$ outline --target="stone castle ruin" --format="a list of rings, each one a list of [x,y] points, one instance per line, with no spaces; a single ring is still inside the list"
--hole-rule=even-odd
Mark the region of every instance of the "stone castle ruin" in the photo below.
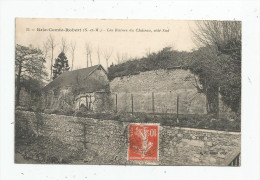
[[[152,71],[140,72],[139,74],[135,75],[120,77],[116,78],[110,82],[110,90],[112,96],[117,96],[117,107],[118,111],[123,111],[130,112],[132,108],[132,100],[133,102],[133,112],[160,113],[176,113],[177,109],[177,102],[178,104],[178,112],[184,114],[206,114],[206,98],[203,93],[199,93],[196,87],[197,83],[194,75],[190,71],[182,69],[181,67],[175,67],[173,68],[165,69],[161,69]]]
[[[50,109],[70,109],[77,110],[83,107],[88,111],[95,112],[110,112],[114,111],[119,112],[130,112],[161,113],[176,113],[178,107],[178,113],[187,114],[206,114],[206,98],[204,94],[198,92],[196,86],[196,77],[190,72],[179,67],[142,72],[138,73],[140,74],[118,77],[109,82],[107,73],[101,65],[94,66],[77,70],[66,72],[61,75],[43,88],[43,96],[45,108]]]

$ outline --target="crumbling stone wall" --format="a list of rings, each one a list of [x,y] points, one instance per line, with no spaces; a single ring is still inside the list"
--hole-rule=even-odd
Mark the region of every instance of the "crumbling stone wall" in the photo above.
[[[114,100],[117,93],[117,107],[118,111],[131,112],[132,104],[131,93],[133,97],[133,106],[135,112],[152,112],[154,107],[155,113],[177,113],[177,96],[179,96],[179,113],[184,114],[206,114],[206,98],[204,94],[198,92],[196,87],[196,83],[195,76],[187,70],[180,69],[176,69],[166,70],[161,69],[159,70],[143,72],[139,74],[130,76],[118,77],[110,82],[110,89]],[[152,98],[152,92],[154,95],[154,101]],[[155,105],[152,105],[153,100]]]
[[[163,140],[160,144],[160,153],[164,155],[160,157],[162,164],[167,165],[167,163],[178,165],[228,165],[224,163],[226,163],[228,159],[234,157],[238,151],[240,153],[240,133],[234,132],[229,132],[210,130],[170,127],[164,126],[160,136]]]
[[[108,120],[100,120],[59,115],[42,114],[43,120],[46,128],[39,128],[39,134],[45,136],[57,138],[64,143],[64,146],[74,149],[80,149],[86,153],[86,155],[82,162],[88,164],[144,164],[144,162],[131,161],[127,161],[128,135],[128,126],[130,122],[124,122]],[[228,160],[240,151],[241,136],[240,133],[198,129],[184,128],[165,126],[160,126],[159,133],[159,162],[145,162],[152,165],[227,165]],[[29,128],[37,133],[35,124],[36,118],[35,114],[31,112],[16,111],[21,115],[28,120]],[[25,123],[20,121],[19,122],[19,117],[16,117],[16,123]]]
[[[42,95],[41,101],[42,101],[45,108],[50,109],[54,109],[52,110],[59,109],[72,109],[74,104],[74,96],[71,91],[71,87],[70,86],[66,86],[66,87],[54,89],[44,93]]]

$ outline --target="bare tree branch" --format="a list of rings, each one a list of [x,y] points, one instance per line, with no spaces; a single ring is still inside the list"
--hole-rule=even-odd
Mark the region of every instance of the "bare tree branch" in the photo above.
[[[61,52],[62,52],[66,53],[68,49],[68,45],[66,39],[62,37],[61,41],[61,45],[60,48]]]
[[[237,21],[199,21],[197,22],[196,23],[197,29],[193,31],[194,38],[194,42],[199,46],[215,46],[216,48],[223,44],[223,43],[235,40],[241,40],[241,22]]]
[[[54,37],[50,34],[48,40],[47,41],[49,46],[51,50],[51,57],[50,70],[51,72],[50,76],[50,80],[52,78],[52,74],[53,60],[54,54],[53,56],[54,50],[57,44],[56,45]]]
[[[88,68],[88,64],[90,61],[90,66],[92,66],[92,45],[91,44],[86,42],[85,44],[85,48],[87,56],[87,66]]]
[[[43,50],[44,58],[46,59],[48,55],[48,53],[50,49],[48,42],[47,40],[47,42],[43,42]]]
[[[106,60],[107,70],[108,68],[108,63],[111,56],[113,52],[113,49],[111,48],[106,49],[103,53],[103,54]]]
[[[117,52],[115,57],[117,64],[120,64],[122,59],[121,60],[122,57],[119,52]]]
[[[71,51],[72,59],[71,72],[73,70],[74,60],[74,55],[76,47],[76,41],[72,42],[72,40],[70,46]]]
[[[97,51],[98,60],[98,64],[101,64],[100,59],[101,54],[100,47],[98,45],[97,49],[96,53]]]
[[[129,58],[127,53],[122,53],[121,60],[122,58],[121,62],[122,60],[122,63],[127,61]]]

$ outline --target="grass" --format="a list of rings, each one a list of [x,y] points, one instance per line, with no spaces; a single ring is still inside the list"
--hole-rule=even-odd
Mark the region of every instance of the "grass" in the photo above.
[[[69,111],[70,112],[65,112],[54,110],[53,113],[54,114],[72,115],[78,117],[83,117],[96,119],[107,120],[111,120],[127,122],[138,123],[160,123],[161,125],[168,126],[185,127],[190,128],[207,129],[225,131],[231,131],[240,132],[241,130],[240,116],[232,116],[224,114],[220,115],[219,119],[216,119],[214,116],[205,114],[201,115],[197,114],[179,114],[178,117],[179,122],[177,122],[177,114],[159,113],[154,114],[150,113],[132,113],[134,114],[128,113],[94,113],[88,112],[84,110],[80,110],[75,112]]]
[[[185,127],[190,128],[207,129],[224,131],[228,131],[241,132],[241,122],[240,115],[230,114],[221,114],[219,119],[211,115],[205,114],[200,115],[198,114],[179,114],[178,117],[179,122],[177,122],[177,114],[161,113],[154,113],[156,114],[148,113],[141,113],[137,112],[132,114],[130,113],[113,113],[115,112],[107,113],[97,113],[89,112],[83,109],[76,111],[70,109],[66,110],[56,110],[58,109],[50,110],[46,109],[43,113],[49,114],[53,114],[71,116],[90,118],[96,119],[107,120],[111,120],[127,122],[140,123],[160,123],[161,125],[168,126]]]
[[[74,149],[76,148],[71,149],[68,145],[63,143],[57,138],[40,135],[39,136],[33,131],[26,127],[26,117],[23,117],[21,113],[16,112],[15,129],[15,151],[16,155],[20,156],[20,162],[16,160],[16,163],[25,163],[27,162],[32,163],[33,161],[37,161],[33,163],[52,164],[67,164],[74,163],[78,161],[82,161],[84,157],[84,152],[80,149]]]

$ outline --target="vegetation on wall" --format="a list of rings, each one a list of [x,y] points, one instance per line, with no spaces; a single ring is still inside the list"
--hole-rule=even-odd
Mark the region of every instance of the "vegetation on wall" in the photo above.
[[[196,23],[198,28],[194,33],[196,43],[203,47],[207,47],[207,51],[201,56],[201,54],[198,59],[203,58],[202,63],[208,63],[212,69],[209,76],[213,81],[212,86],[212,92],[216,94],[221,94],[223,102],[235,112],[240,113],[241,95],[241,21],[200,21]],[[205,58],[205,57],[210,55],[210,58]]]
[[[113,80],[115,77],[119,77],[128,75],[132,75],[137,74],[141,72],[149,71],[159,69],[165,69],[177,66],[184,66],[183,57],[189,53],[185,52],[181,52],[174,50],[170,47],[166,47],[159,51],[160,52],[150,54],[146,57],[131,59],[123,63],[115,65],[112,64],[108,69],[108,74],[109,80]]]
[[[207,98],[207,110],[209,114],[213,114],[219,117],[219,104],[220,94],[225,105],[230,108],[233,112],[240,113],[241,89],[241,22],[232,21],[228,22],[216,21],[203,21],[198,23],[198,30],[194,34],[196,41],[200,44],[200,48],[191,52],[180,52],[167,47],[156,53],[149,54],[148,56],[137,59],[133,59],[121,64],[114,65],[112,64],[108,69],[108,74],[109,80],[113,80],[115,77],[119,77],[137,74],[141,72],[159,69],[165,69],[172,68],[175,66],[180,66],[184,69],[188,69],[199,78],[196,86],[199,92],[201,92],[205,94]]]

